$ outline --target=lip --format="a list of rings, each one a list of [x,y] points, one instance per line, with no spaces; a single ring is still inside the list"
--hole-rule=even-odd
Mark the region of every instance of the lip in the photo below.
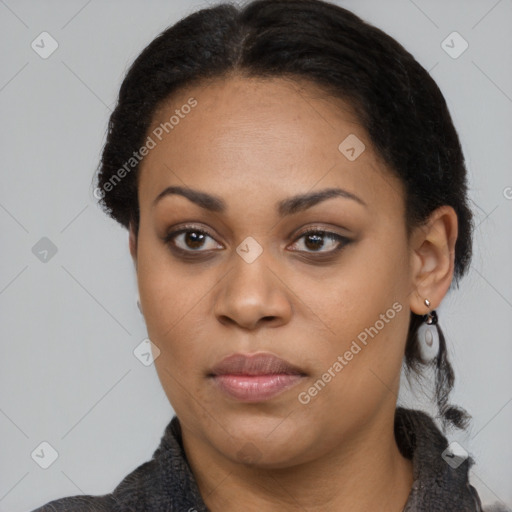
[[[254,376],[257,375],[273,375],[277,374],[300,375],[306,374],[300,368],[273,354],[266,352],[258,352],[260,353],[248,354],[236,353],[226,357],[213,367],[210,374],[216,376],[230,374]]]
[[[230,397],[242,402],[258,402],[268,400],[299,383],[307,375],[300,368],[270,353],[257,353],[255,354],[233,354],[225,358],[216,365],[208,375],[213,381],[217,388]]]

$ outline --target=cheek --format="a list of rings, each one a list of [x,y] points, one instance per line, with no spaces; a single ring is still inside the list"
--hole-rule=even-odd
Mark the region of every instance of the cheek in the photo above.
[[[169,257],[165,250],[158,246],[160,244],[153,242],[146,242],[142,236],[139,245],[137,272],[137,278],[140,298],[144,313],[144,317],[150,339],[161,349],[165,338],[172,334],[173,328],[184,315],[187,302],[187,295],[191,294],[190,288],[185,286],[183,282],[184,278],[180,273],[173,272]]]
[[[185,374],[189,375],[192,367],[196,373],[200,370],[197,362],[201,357],[201,343],[209,343],[204,334],[212,330],[206,325],[209,319],[207,309],[208,295],[216,285],[216,279],[212,272],[202,272],[199,279],[197,269],[193,265],[187,266],[173,261],[168,249],[159,242],[142,240],[139,250],[137,272],[139,292],[149,338],[161,350],[160,355],[155,362],[157,368],[166,369]]]
[[[317,370],[314,381],[330,370],[337,375],[319,396],[318,406],[338,402],[355,407],[365,402],[376,404],[397,385],[404,352],[409,320],[408,297],[408,255],[406,239],[391,233],[387,236],[366,239],[331,277],[317,282],[309,282],[301,291],[312,311],[317,312],[329,329],[326,335],[329,343],[319,343],[315,349]],[[334,368],[336,362],[340,363]]]
[[[141,301],[143,305],[146,322],[152,327],[170,327],[182,314],[187,302],[187,297],[195,295],[194,288],[187,285],[188,276],[186,272],[181,272],[172,259],[169,249],[155,236],[141,229],[139,244],[137,272],[137,279]]]
[[[403,310],[407,309],[406,300],[409,292],[408,267],[408,250],[405,237],[400,236],[396,233],[391,232],[377,236],[368,236],[340,258],[340,266],[333,267],[318,279],[302,279],[294,278],[294,290],[300,296],[305,298],[307,303],[335,333],[345,339],[356,336],[359,332],[377,321],[380,315],[399,302]]]

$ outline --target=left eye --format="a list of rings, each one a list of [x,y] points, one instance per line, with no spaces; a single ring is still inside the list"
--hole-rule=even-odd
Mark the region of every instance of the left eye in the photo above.
[[[326,253],[333,252],[339,249],[348,242],[348,239],[336,233],[319,230],[311,230],[304,233],[296,240],[299,240],[305,239],[304,243],[308,249],[313,249],[312,251],[304,251],[307,252],[311,252],[315,253],[319,252]],[[322,251],[314,250],[324,248],[325,244],[324,239],[328,239],[331,243],[328,245],[332,248],[330,249]],[[296,245],[299,242],[295,242]]]

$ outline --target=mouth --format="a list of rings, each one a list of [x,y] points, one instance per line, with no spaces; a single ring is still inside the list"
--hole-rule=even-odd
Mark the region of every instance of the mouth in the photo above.
[[[244,402],[261,402],[270,399],[301,382],[308,375],[298,367],[270,353],[259,353],[255,354],[234,354],[225,358],[211,370],[208,376],[219,391],[233,399]]]

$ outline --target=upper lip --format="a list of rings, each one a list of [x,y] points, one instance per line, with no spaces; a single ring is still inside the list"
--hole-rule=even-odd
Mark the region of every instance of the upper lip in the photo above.
[[[306,375],[301,369],[285,360],[270,353],[264,353],[248,354],[236,353],[226,357],[213,367],[210,373],[212,376],[229,374],[248,375],[290,374],[301,375]]]

